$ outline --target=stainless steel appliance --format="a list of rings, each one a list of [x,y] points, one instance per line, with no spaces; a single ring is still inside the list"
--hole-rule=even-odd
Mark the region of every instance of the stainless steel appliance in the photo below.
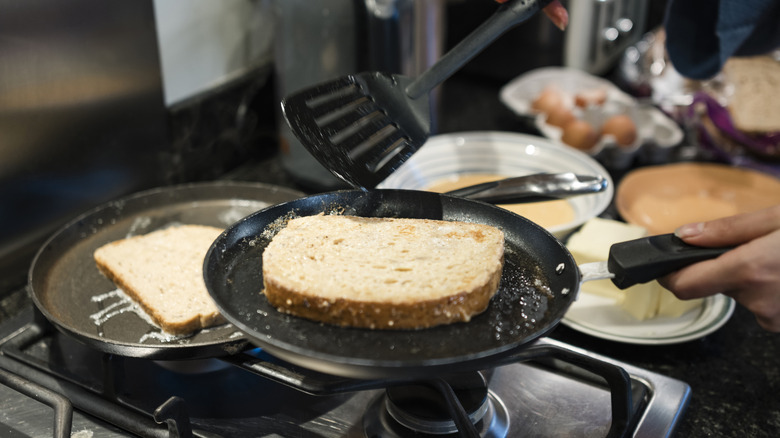
[[[42,436],[245,437],[250,436],[353,437],[468,436],[461,432],[473,429],[473,436],[490,437],[541,436],[618,436],[657,437],[671,434],[687,407],[691,389],[686,383],[547,338],[479,365],[482,370],[456,373],[451,367],[436,378],[423,381],[395,374],[391,379],[338,377],[293,366],[243,342],[236,327],[222,327],[187,338],[146,345],[143,340],[152,328],[130,313],[140,331],[120,342],[102,334],[90,341],[54,326],[32,304],[26,287],[10,291],[0,290],[0,434],[7,436]],[[147,196],[110,204],[121,206],[113,211],[144,211],[142,216],[162,224],[191,217],[198,208],[223,219],[223,203],[171,200],[166,189],[160,189],[154,205]],[[71,263],[79,258],[67,250],[58,269],[43,269],[45,279],[53,284],[85,284],[79,280],[91,276],[89,262]],[[112,222],[111,215],[99,215],[94,222],[83,217],[73,221],[73,248],[87,248],[96,223],[136,225],[137,220]],[[78,321],[102,332],[109,321],[106,311],[122,319],[121,310],[111,305]],[[225,347],[213,348],[198,337],[229,333]],[[257,168],[254,177],[267,174],[274,166]],[[38,255],[58,254],[47,244]],[[236,188],[225,188],[231,197],[237,197]],[[108,350],[98,344],[112,344]],[[253,175],[242,172],[242,179]]]
[[[687,405],[690,390],[687,384],[549,339],[539,340],[535,347],[553,351],[549,355],[519,356],[517,362],[470,374],[447,376],[445,380],[456,398],[445,399],[429,382],[413,382],[345,379],[296,368],[255,349],[224,358],[176,362],[164,362],[105,355],[76,342],[50,328],[42,319],[27,312],[1,327],[0,340],[0,429],[10,436],[71,436],[226,437],[268,436],[347,437],[459,436],[449,411],[461,407],[481,437],[556,436],[621,436],[610,430],[613,416],[628,425],[628,435],[639,437],[669,436]],[[631,382],[628,396],[609,391],[610,373],[616,367],[625,371]]]
[[[644,0],[560,0],[569,12],[569,24],[565,32],[556,28],[549,19],[541,15],[537,16],[503,36],[465,68],[468,73],[490,79],[506,82],[532,69],[550,66],[562,66],[576,68],[597,75],[607,74],[627,47],[639,40],[645,31],[660,22],[665,2]],[[458,41],[474,26],[491,13],[492,2],[485,2],[465,0],[450,0],[446,16],[448,37],[446,42],[451,45]]]
[[[246,343],[237,327],[227,325],[199,332],[191,337],[163,340],[152,335],[157,331],[119,302],[105,303],[102,291],[88,300],[75,298],[81,291],[91,295],[102,287],[86,279],[100,275],[91,261],[91,248],[101,226],[132,230],[149,221],[161,226],[176,221],[217,220],[232,223],[256,207],[242,203],[240,185],[219,182],[158,189],[110,203],[73,220],[42,247],[32,265],[28,287],[0,294],[0,431],[12,436],[92,436],[205,437],[288,436],[341,437],[470,436],[493,437],[538,436],[657,436],[671,433],[687,407],[690,389],[685,383],[546,338],[480,361],[478,369],[435,365],[436,377],[415,366],[404,368],[405,373],[374,373],[363,365],[361,378],[339,372],[356,366],[330,363],[317,372],[288,364]],[[72,323],[97,334],[88,335],[63,323],[49,323],[52,314],[64,315],[73,301],[82,303],[76,309],[93,309],[73,318]],[[54,286],[56,298],[49,307],[33,307],[29,294],[46,284]],[[354,343],[324,329],[325,341],[354,348]],[[279,202],[280,186],[265,186],[268,194],[256,201]],[[314,336],[296,329],[297,336],[313,341]],[[245,311],[265,313],[260,307],[249,304]],[[512,337],[510,329],[490,335]],[[293,327],[281,320],[272,327]],[[408,336],[399,331],[388,336]],[[242,204],[243,215],[235,209]]]
[[[615,64],[626,48],[640,39],[646,30],[650,0],[598,0],[573,0],[569,2],[571,22],[566,34],[566,40],[564,48],[564,65],[597,74],[603,74]]]
[[[152,1],[119,1],[110,4],[85,0],[36,0],[21,2],[0,0],[0,162],[0,286],[16,281],[41,241],[70,217],[91,206],[129,192],[159,184],[164,180],[167,138],[165,111]]]

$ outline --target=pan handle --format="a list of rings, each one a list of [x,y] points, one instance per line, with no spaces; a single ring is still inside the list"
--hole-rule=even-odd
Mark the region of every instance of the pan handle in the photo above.
[[[706,260],[715,258],[734,248],[708,248],[695,246],[687,244],[672,234],[662,234],[619,243],[612,245],[607,263],[609,272],[615,276],[611,279],[619,289],[624,289],[639,283],[644,283],[671,273],[689,265]]]

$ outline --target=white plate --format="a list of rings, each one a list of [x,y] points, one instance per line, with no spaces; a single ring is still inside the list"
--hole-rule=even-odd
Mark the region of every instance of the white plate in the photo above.
[[[677,318],[659,317],[643,321],[638,321],[624,311],[611,299],[587,293],[580,293],[578,300],[574,302],[562,320],[562,324],[583,333],[604,339],[634,344],[657,345],[682,343],[700,338],[715,331],[728,321],[735,309],[735,300],[723,295],[717,295],[705,298],[701,306],[692,310]]]
[[[562,237],[589,219],[602,213],[612,200],[614,192],[613,184],[608,172],[594,159],[579,151],[554,141],[541,137],[507,132],[477,131],[432,136],[414,155],[377,187],[382,188],[395,188],[421,190],[442,179],[460,174],[477,174],[481,173],[514,176],[543,173],[572,172],[585,175],[601,175],[607,179],[608,187],[600,193],[577,196],[568,199],[574,211],[575,218],[571,222],[547,228],[555,236]]]

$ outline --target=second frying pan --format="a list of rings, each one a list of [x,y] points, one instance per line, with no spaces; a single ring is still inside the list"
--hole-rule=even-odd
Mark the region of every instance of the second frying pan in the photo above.
[[[138,314],[128,310],[131,306],[114,293],[116,286],[98,271],[92,255],[96,248],[111,241],[146,233],[165,227],[183,224],[209,225],[224,228],[244,216],[273,204],[299,197],[301,192],[264,184],[231,182],[210,182],[189,184],[153,189],[109,202],[83,214],[61,228],[41,247],[30,268],[28,288],[34,303],[45,317],[62,332],[97,350],[117,355],[163,360],[196,359],[227,355],[241,349],[248,342],[242,333],[229,324],[198,331],[186,338],[170,338]]]

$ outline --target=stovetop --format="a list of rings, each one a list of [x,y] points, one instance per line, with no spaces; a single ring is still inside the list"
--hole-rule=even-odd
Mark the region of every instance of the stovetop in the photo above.
[[[621,436],[620,424],[625,421],[628,435],[639,437],[669,436],[686,408],[691,393],[688,384],[550,339],[542,339],[516,357],[523,362],[511,363],[469,375],[444,376],[425,382],[351,380],[308,371],[274,359],[259,349],[251,349],[229,357],[191,361],[164,362],[122,357],[97,352],[52,329],[33,309],[29,309],[0,327],[0,430],[7,436],[57,436],[57,430],[71,429],[60,436],[153,436],[243,437],[248,436],[355,437],[459,436],[453,417],[430,411],[430,403],[404,399],[429,391],[436,397],[446,397],[450,387],[468,416],[482,416],[472,428],[480,436],[575,436],[588,437]],[[471,392],[462,397],[464,382],[487,381],[487,390],[471,409]],[[408,427],[414,427],[441,435],[412,434]],[[621,375],[625,375],[629,386],[610,392],[610,386],[620,388]],[[610,430],[614,408],[618,425]],[[437,384],[446,383],[439,394]]]

